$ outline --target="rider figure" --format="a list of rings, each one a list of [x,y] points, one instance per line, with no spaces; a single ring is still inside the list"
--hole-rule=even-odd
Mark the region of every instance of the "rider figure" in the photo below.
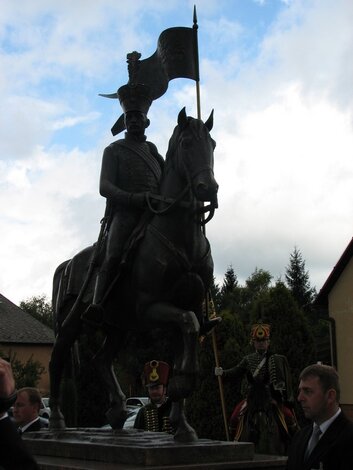
[[[247,378],[247,389],[254,380],[270,384],[271,401],[279,408],[281,422],[291,437],[297,429],[297,423],[294,414],[288,406],[295,402],[291,383],[290,369],[286,356],[269,353],[270,337],[270,325],[263,323],[260,321],[252,326],[251,333],[251,342],[255,348],[255,352],[244,357],[239,364],[232,368],[224,370],[220,367],[215,367],[215,375],[224,377]],[[230,420],[230,431],[231,437],[235,440],[239,439],[241,430],[239,425],[244,414],[247,408],[247,391],[245,391],[245,398],[238,403],[233,411]]]
[[[125,246],[131,234],[138,224],[147,206],[146,201],[146,192],[158,193],[164,161],[154,144],[147,141],[144,133],[150,122],[146,115],[152,102],[148,86],[131,83],[131,75],[129,83],[119,88],[117,93],[105,96],[119,99],[124,115],[125,138],[116,141],[105,148],[102,161],[100,180],[100,194],[107,199],[108,231],[104,259],[97,277],[93,301],[82,317],[84,321],[95,326],[101,323],[104,311],[102,302],[106,293],[115,277],[125,251]]]

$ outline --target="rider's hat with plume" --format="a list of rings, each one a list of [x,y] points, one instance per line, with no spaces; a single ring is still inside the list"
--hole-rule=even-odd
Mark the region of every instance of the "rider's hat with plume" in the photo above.
[[[124,113],[131,111],[139,111],[144,114],[147,114],[153,100],[151,96],[150,88],[146,85],[137,82],[137,75],[139,67],[139,61],[141,54],[135,51],[127,54],[128,71],[129,75],[129,80],[127,84],[120,87],[115,93],[107,94],[100,94],[100,96],[119,100]],[[113,136],[123,131],[125,128],[124,116],[122,114],[111,129]]]
[[[252,325],[251,332],[251,340],[268,340],[270,337],[270,332],[271,326],[268,324],[262,322],[262,320],[259,320],[258,322]]]

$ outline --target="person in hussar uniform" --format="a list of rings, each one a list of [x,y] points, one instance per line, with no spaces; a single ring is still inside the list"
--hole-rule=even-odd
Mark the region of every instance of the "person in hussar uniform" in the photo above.
[[[224,370],[222,367],[215,367],[215,375],[219,376],[245,379],[243,383],[242,391],[244,398],[236,405],[231,416],[229,425],[231,437],[235,440],[239,439],[241,426],[239,426],[242,417],[247,409],[247,395],[251,382],[255,381],[269,384],[272,401],[273,404],[277,405],[280,418],[283,426],[291,437],[298,429],[297,421],[294,414],[291,409],[294,403],[294,397],[290,369],[287,358],[283,355],[273,354],[269,351],[270,341],[270,332],[271,326],[260,321],[252,326],[251,333],[251,343],[255,347],[255,352],[244,357],[239,364],[232,368]]]
[[[168,364],[162,361],[153,360],[145,364],[143,372],[144,381],[148,391],[150,402],[139,410],[134,424],[134,428],[155,432],[165,432],[170,434],[174,433],[170,423],[169,415],[171,410],[172,402],[166,396],[170,368]]]
[[[126,128],[125,137],[114,142],[104,149],[100,178],[100,194],[106,198],[107,239],[104,259],[98,274],[92,303],[84,313],[82,318],[85,322],[94,326],[100,325],[104,314],[104,299],[107,291],[116,277],[124,254],[128,251],[127,244],[131,235],[142,220],[148,206],[147,200],[148,195],[159,194],[159,185],[164,165],[164,160],[153,143],[146,140],[145,130],[150,124],[147,114],[152,102],[150,90],[146,85],[135,82],[133,68],[130,63],[129,68],[130,79],[128,84],[120,87],[116,93],[109,95],[101,95],[110,98],[118,98],[124,113],[123,120],[119,119],[112,129],[114,135]]]

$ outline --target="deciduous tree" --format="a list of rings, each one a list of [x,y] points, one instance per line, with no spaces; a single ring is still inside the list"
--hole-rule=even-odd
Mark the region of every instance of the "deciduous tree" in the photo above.
[[[50,328],[53,328],[53,312],[51,302],[47,299],[45,295],[41,295],[39,296],[34,296],[26,300],[20,302],[19,307],[31,315],[42,323]]]

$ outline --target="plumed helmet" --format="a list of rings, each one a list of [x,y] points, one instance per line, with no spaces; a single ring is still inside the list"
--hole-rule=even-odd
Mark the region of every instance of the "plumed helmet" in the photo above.
[[[252,325],[251,332],[251,340],[268,340],[270,337],[270,332],[271,326],[268,324],[262,322],[262,320],[259,320],[258,322]]]
[[[170,366],[166,362],[154,360],[146,363],[144,367],[144,372],[143,370],[145,386],[162,385],[166,386],[168,382]]]
[[[117,96],[119,100],[124,113],[131,111],[139,111],[147,115],[149,109],[152,103],[152,99],[150,97],[150,92],[149,88],[145,85],[141,84],[133,85],[127,84],[119,88],[117,92]]]
[[[115,93],[107,94],[98,94],[104,98],[119,99],[122,108],[124,113],[131,111],[138,111],[146,115],[153,101],[150,88],[148,86],[138,82],[137,77],[139,66],[139,61],[141,54],[135,51],[131,53],[127,54],[128,71],[129,75],[129,80],[127,84],[120,87]],[[116,135],[125,129],[124,115],[121,115],[111,129],[113,135]]]

